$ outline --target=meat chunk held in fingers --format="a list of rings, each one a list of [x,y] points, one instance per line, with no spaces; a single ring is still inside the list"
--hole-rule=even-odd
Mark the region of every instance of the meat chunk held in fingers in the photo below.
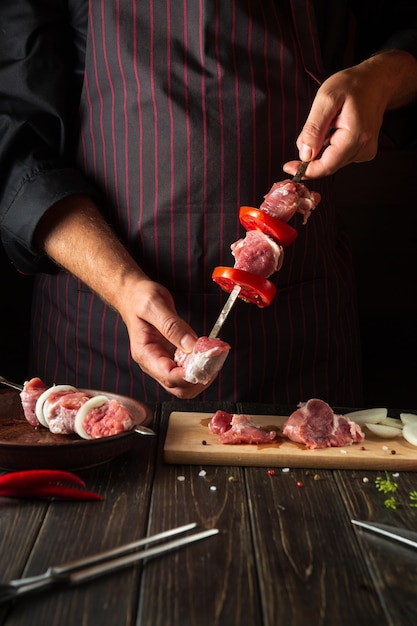
[[[179,348],[175,351],[174,359],[178,366],[183,367],[185,372],[184,379],[188,382],[195,384],[199,383],[206,384],[220,371],[225,361],[230,350],[229,344],[217,338],[210,338],[202,335],[197,341],[192,352],[188,354]]]

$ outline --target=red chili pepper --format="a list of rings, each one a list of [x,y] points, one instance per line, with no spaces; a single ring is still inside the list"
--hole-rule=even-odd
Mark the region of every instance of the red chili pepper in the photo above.
[[[239,269],[220,266],[215,268],[212,274],[213,280],[225,291],[230,293],[236,284],[240,286],[241,290],[239,294],[239,298],[252,304],[256,304],[260,309],[270,305],[276,293],[276,288],[269,280],[259,275]]]
[[[0,496],[7,497],[30,498],[57,498],[71,500],[100,500],[103,498],[99,494],[81,489],[79,487],[85,487],[85,482],[79,477],[71,472],[60,470],[28,470],[10,473],[0,476]],[[74,485],[78,487],[73,487],[68,485]]]
[[[273,217],[264,211],[253,207],[245,206],[241,206],[239,212],[239,220],[246,230],[259,230],[273,239],[279,244],[284,247],[289,245],[294,242],[298,235],[297,231],[285,222]]]

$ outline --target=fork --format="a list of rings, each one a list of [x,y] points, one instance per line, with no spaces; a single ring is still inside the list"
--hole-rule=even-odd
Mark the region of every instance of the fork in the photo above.
[[[7,583],[0,584],[0,604],[62,584],[67,585],[77,585],[108,573],[115,572],[141,560],[157,556],[209,537],[218,534],[219,530],[215,528],[202,531],[179,538],[151,547],[147,547],[143,550],[137,551],[140,547],[183,533],[196,527],[197,523],[191,523],[171,529],[162,532],[91,556],[78,559],[65,564],[50,567],[42,574],[24,578],[12,580]]]

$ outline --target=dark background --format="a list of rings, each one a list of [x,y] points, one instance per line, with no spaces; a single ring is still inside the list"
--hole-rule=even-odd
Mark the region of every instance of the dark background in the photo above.
[[[417,149],[398,150],[389,148],[380,150],[376,158],[368,163],[351,165],[339,171],[336,176],[338,195],[342,215],[351,239],[357,279],[364,368],[364,385],[366,406],[385,406],[395,408],[417,409],[417,198],[414,190],[417,179]]]

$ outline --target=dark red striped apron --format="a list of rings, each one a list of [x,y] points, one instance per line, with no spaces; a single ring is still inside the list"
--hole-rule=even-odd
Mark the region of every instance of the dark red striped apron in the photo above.
[[[103,192],[103,210],[136,259],[150,277],[166,285],[174,295],[178,311],[200,335],[209,333],[227,296],[210,279],[215,265],[234,265],[229,245],[244,234],[238,220],[238,207],[243,204],[258,206],[273,182],[284,177],[282,163],[297,156],[295,139],[303,124],[322,73],[311,1],[298,0],[191,0],[119,1],[95,0],[91,1],[85,79],[81,105],[80,165]],[[233,347],[218,380],[200,399],[294,403],[315,396],[338,405],[358,405],[360,368],[354,291],[348,246],[337,226],[330,181],[324,180],[309,185],[322,193],[322,202],[305,227],[297,215],[293,222],[300,236],[286,252],[283,269],[275,276],[278,292],[273,304],[264,310],[238,301],[220,336]],[[64,273],[39,277],[34,325],[39,331],[32,368],[49,383],[68,381],[76,385],[117,391],[147,401],[170,397],[130,359],[127,331],[119,317],[80,283]]]

